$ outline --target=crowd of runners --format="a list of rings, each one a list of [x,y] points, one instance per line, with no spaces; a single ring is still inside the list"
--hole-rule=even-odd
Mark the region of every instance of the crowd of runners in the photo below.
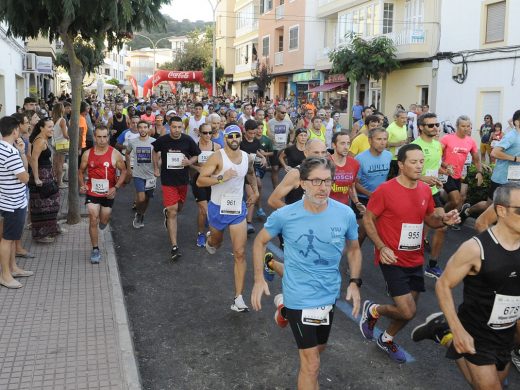
[[[321,354],[326,347],[342,282],[338,264],[345,256],[349,271],[345,299],[352,302],[352,314],[360,317],[359,328],[364,339],[373,340],[394,362],[405,363],[406,356],[396,340],[415,316],[420,294],[425,291],[424,276],[436,279],[436,291],[442,313],[433,313],[410,333],[414,342],[429,339],[447,348],[447,358],[454,359],[468,383],[475,389],[501,389],[512,361],[520,370],[520,160],[520,110],[514,113],[507,129],[495,126],[488,114],[479,130],[480,146],[472,137],[473,122],[463,114],[457,119],[453,131],[446,132],[435,113],[424,107],[397,108],[390,121],[373,107],[355,107],[352,126],[341,126],[339,113],[307,103],[296,107],[289,102],[247,101],[225,98],[189,100],[185,97],[171,96],[150,101],[113,101],[103,105],[94,100],[81,103],[79,184],[89,212],[92,264],[102,261],[102,252],[98,246],[98,231],[107,227],[118,190],[130,182],[135,190],[132,227],[144,229],[147,209],[159,188],[162,194],[164,220],[171,246],[170,261],[179,261],[184,243],[178,241],[178,216],[187,200],[189,186],[197,205],[197,235],[193,239],[197,246],[214,256],[222,244],[225,230],[229,230],[234,258],[234,298],[230,309],[240,313],[250,311],[245,301],[246,251],[247,236],[255,234],[254,217],[265,222],[253,241],[254,286],[250,297],[253,310],[261,310],[262,295],[270,295],[270,283],[276,275],[282,278],[282,293],[275,295],[275,323],[281,327],[290,326],[300,354],[298,389],[317,389]],[[12,289],[22,287],[14,278],[33,274],[16,266],[15,257],[23,228],[27,205],[26,182],[43,198],[42,186],[55,179],[62,186],[64,159],[58,159],[68,128],[68,115],[40,119],[37,126],[40,141],[28,136],[40,159],[57,164],[43,182],[35,157],[29,178],[23,126],[32,120],[24,110],[19,114],[0,119],[0,167],[0,200],[4,229],[1,244],[1,284]],[[362,244],[374,246],[374,259],[382,272],[389,300],[376,303],[362,293]],[[446,232],[458,229],[468,216],[476,217],[474,238],[462,243],[455,253],[441,256]],[[484,176],[490,176],[487,197],[474,204],[465,203],[469,190],[465,180],[473,171],[477,187],[483,185]],[[464,283],[463,301],[457,310],[451,292],[459,283]],[[273,239],[283,248],[283,259],[275,258],[265,247]],[[387,328],[376,338],[374,328],[381,316],[389,319]],[[261,194],[271,187],[265,206]]]

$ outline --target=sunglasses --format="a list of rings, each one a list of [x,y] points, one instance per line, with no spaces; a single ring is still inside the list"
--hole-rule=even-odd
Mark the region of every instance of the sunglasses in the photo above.
[[[427,124],[423,125],[431,129],[432,128],[441,126],[440,125],[440,123],[435,123],[433,124]]]
[[[213,133],[211,132],[200,132],[200,134],[207,135],[209,135]]]
[[[241,134],[237,133],[233,133],[226,135],[226,138],[229,139],[237,139],[241,138]]]

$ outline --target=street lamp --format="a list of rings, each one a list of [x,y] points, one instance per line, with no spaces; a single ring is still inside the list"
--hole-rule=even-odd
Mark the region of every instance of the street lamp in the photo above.
[[[209,3],[212,9],[213,21],[213,36],[212,41],[213,39],[212,60],[212,91],[214,97],[216,93],[216,10],[221,1],[222,0],[216,0],[216,2],[213,6],[212,0],[208,0]]]
[[[169,38],[170,37],[165,37],[161,38],[154,42],[148,37],[144,35],[137,33],[132,34],[138,36],[139,36],[148,40],[152,46],[153,50],[153,64],[152,85],[152,95],[154,90],[155,85],[155,81],[156,63],[156,54],[157,44],[161,41]]]

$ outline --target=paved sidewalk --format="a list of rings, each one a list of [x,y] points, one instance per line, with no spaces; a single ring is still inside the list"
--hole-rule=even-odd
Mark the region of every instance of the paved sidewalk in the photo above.
[[[91,265],[89,259],[91,247],[88,232],[88,219],[84,217],[78,225],[61,225],[68,231],[60,235],[54,244],[39,244],[32,241],[30,230],[24,230],[24,247],[37,256],[33,259],[16,259],[21,268],[34,271],[35,276],[17,279],[25,286],[18,290],[0,289],[0,389],[140,389],[141,386],[128,325],[111,233],[106,228],[106,233],[100,235],[100,248],[103,254],[103,261],[98,265]],[[66,189],[62,194],[62,202],[66,209]],[[87,214],[83,205],[81,214]]]

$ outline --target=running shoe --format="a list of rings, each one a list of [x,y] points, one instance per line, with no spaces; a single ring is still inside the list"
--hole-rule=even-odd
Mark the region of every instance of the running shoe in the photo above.
[[[203,233],[198,233],[197,238],[197,239],[196,243],[197,247],[202,248],[206,245],[206,235]]]
[[[370,312],[370,307],[375,303],[369,300],[366,300],[363,305],[362,313],[359,325],[363,337],[369,340],[373,340],[373,333],[375,325],[378,319],[372,316]]]
[[[254,234],[256,232],[255,228],[252,223],[247,223],[247,232],[248,236],[250,234]]]
[[[208,232],[206,236],[205,248],[208,253],[212,255],[216,253],[217,249],[217,248],[210,246],[209,243],[210,232]]]
[[[264,277],[265,280],[270,282],[273,281],[275,274],[274,270],[271,269],[268,265],[268,264],[273,258],[274,257],[272,253],[268,252],[264,254],[264,267],[263,271]]]
[[[377,339],[376,343],[381,349],[387,353],[390,358],[396,362],[401,363],[406,363],[406,356],[397,343],[390,341],[383,342],[382,339],[383,333]]]
[[[288,324],[288,320],[284,317],[282,313],[282,309],[284,308],[283,299],[283,294],[277,294],[274,299],[274,303],[277,309],[276,310],[274,316],[274,320],[277,325],[282,328],[285,328]]]
[[[90,260],[92,264],[97,264],[100,262],[101,258],[101,254],[99,249],[97,248],[93,249],[92,249],[91,253]]]
[[[141,216],[140,214],[139,224],[141,228],[144,227],[144,214],[142,214]]]
[[[439,344],[445,334],[449,331],[449,327],[444,315],[442,312],[430,314],[426,319],[425,322],[419,325],[413,329],[411,333],[411,337],[413,341],[418,342],[427,339],[433,340],[434,342]]]
[[[265,212],[262,208],[259,208],[256,213],[256,217],[260,220],[264,220],[268,217],[267,216]]]
[[[235,297],[234,301],[230,308],[231,308],[231,310],[238,312],[248,312],[249,310],[248,306],[245,303],[243,299],[242,295],[238,295],[240,296]]]
[[[443,272],[441,268],[437,266],[432,267],[428,266],[426,266],[424,272],[425,276],[436,279],[440,278]]]
[[[140,215],[137,213],[136,212],[132,223],[132,224],[135,229],[138,229],[143,227],[140,222]]]
[[[459,224],[463,225],[465,221],[469,216],[470,215],[466,213],[469,209],[472,206],[468,203],[464,203],[459,213],[461,219],[461,223]]]
[[[520,347],[518,346],[516,346],[511,353],[512,362],[513,364],[520,373]]]
[[[163,208],[164,221],[164,225],[165,229],[169,229],[168,228],[167,222],[168,218],[167,216],[168,212],[166,208]]]
[[[178,260],[181,256],[181,254],[177,245],[176,245],[172,247],[171,252],[171,261],[174,262]]]

